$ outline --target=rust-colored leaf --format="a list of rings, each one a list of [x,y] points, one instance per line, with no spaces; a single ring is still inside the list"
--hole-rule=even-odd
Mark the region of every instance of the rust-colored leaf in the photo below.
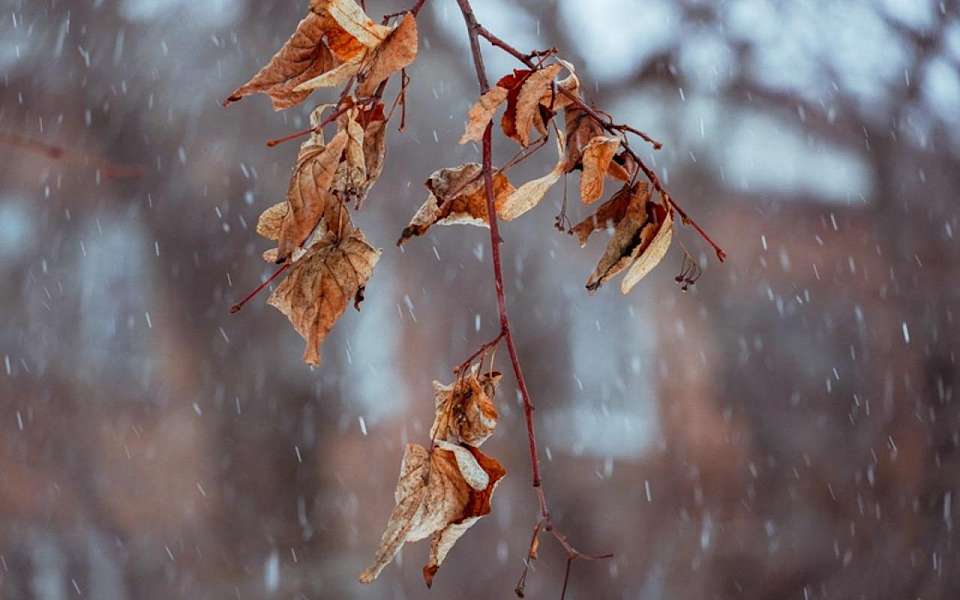
[[[647,184],[643,182],[638,182],[633,186],[625,185],[607,201],[600,206],[595,213],[572,228],[571,233],[576,235],[580,243],[581,247],[585,246],[589,237],[594,231],[603,230],[609,227],[616,227],[622,220],[626,213],[628,207],[637,195],[645,196],[648,201],[650,193]]]
[[[354,0],[311,0],[311,10],[325,18],[326,22],[327,45],[342,62],[356,57],[367,49],[372,49],[381,44],[390,32],[391,28],[374,23]]]
[[[601,197],[603,193],[605,178],[611,162],[620,144],[620,139],[616,137],[597,136],[589,141],[583,150],[582,159],[583,169],[580,182],[580,189],[581,201],[585,204],[591,204]]]
[[[653,202],[647,189],[638,187],[632,196],[597,266],[585,285],[589,291],[594,292],[603,284],[625,269],[641,264],[628,285],[621,286],[624,294],[660,261],[669,245],[672,226],[672,216],[669,209],[658,203]],[[652,244],[657,239],[657,245]]]
[[[273,57],[250,81],[236,89],[224,102],[225,106],[255,93],[264,93],[270,97],[275,111],[295,106],[304,100],[311,92],[295,89],[301,84],[335,67],[337,60],[323,41],[326,32],[324,18],[316,13],[310,12],[298,25],[294,34]]]
[[[439,567],[454,544],[477,520],[490,512],[492,495],[499,481],[506,473],[505,469],[494,459],[472,447],[440,442],[434,446],[432,452],[417,444],[408,444],[403,458],[395,495],[396,506],[391,514],[372,563],[358,578],[363,583],[371,583],[393,559],[405,543],[417,541],[433,535],[429,559],[423,570],[424,581],[430,586]]]
[[[515,69],[512,74],[502,77],[497,83],[497,87],[501,87],[508,90],[506,102],[506,109],[501,119],[501,128],[505,136],[511,139],[518,140],[516,124],[517,108],[519,97],[523,84],[534,71],[523,69]]]
[[[306,342],[304,361],[312,365],[320,365],[319,347],[328,333],[353,299],[361,292],[371,275],[380,255],[380,251],[371,246],[359,229],[354,229],[335,244],[318,244],[292,265],[289,273],[266,301],[285,315]]]
[[[416,21],[412,13],[408,12],[397,26],[374,51],[369,61],[369,66],[364,74],[360,79],[357,89],[358,96],[364,97],[373,95],[378,85],[392,74],[408,66],[415,60],[418,50],[418,35]]]
[[[489,438],[497,424],[498,414],[493,401],[501,376],[499,372],[478,374],[475,368],[466,375],[460,377],[451,384],[445,385],[437,381],[433,382],[435,401],[435,419],[430,432],[431,439],[438,441],[459,442],[478,447]]]
[[[577,169],[583,169],[582,160],[584,149],[591,140],[605,133],[602,125],[583,110],[575,106],[570,106],[565,111],[565,123],[566,135],[565,139],[566,155],[566,171],[571,172]]]
[[[468,163],[458,167],[441,169],[433,173],[425,184],[430,191],[426,200],[403,231],[398,244],[402,244],[411,237],[422,235],[433,225],[443,225],[466,224],[484,227],[489,226],[485,188],[481,165],[474,163]],[[515,191],[504,173],[497,172],[493,175],[495,206],[501,207],[506,199]]]
[[[498,108],[507,98],[508,90],[498,85],[492,88],[482,95],[469,110],[465,131],[458,143],[463,144],[472,141],[477,142],[481,141],[484,131]]]
[[[310,143],[303,145],[291,178],[287,194],[289,210],[282,224],[278,243],[280,258],[288,258],[297,247],[302,245],[316,227],[330,202],[337,202],[329,191],[348,138],[346,131],[339,131],[326,146]]]
[[[534,125],[534,119],[539,114],[541,98],[550,91],[553,80],[563,67],[559,64],[552,64],[531,74],[521,86],[516,105],[515,124],[516,140],[524,147],[529,145],[531,129]]]

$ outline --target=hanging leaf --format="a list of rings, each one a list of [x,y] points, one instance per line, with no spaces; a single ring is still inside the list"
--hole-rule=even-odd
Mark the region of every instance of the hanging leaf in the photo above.
[[[317,244],[291,266],[290,271],[269,298],[267,302],[285,315],[306,342],[304,361],[311,365],[320,365],[319,348],[328,333],[352,301],[361,294],[381,253],[369,244],[360,229],[354,229],[337,243],[328,245]]]
[[[582,157],[585,148],[590,141],[599,136],[603,136],[605,132],[601,124],[583,110],[575,106],[570,106],[565,111],[565,126],[566,136],[565,140],[567,172],[583,168]]]
[[[416,21],[412,13],[408,12],[397,26],[382,43],[374,50],[365,74],[361,77],[357,90],[357,95],[361,97],[371,96],[381,82],[396,72],[410,65],[415,60],[418,50],[418,35]]]
[[[623,219],[630,204],[637,195],[646,196],[644,202],[649,200],[648,186],[643,182],[638,182],[632,186],[626,184],[611,198],[600,206],[594,214],[572,228],[571,233],[576,235],[580,243],[581,247],[585,246],[590,235],[595,231],[616,227]]]
[[[482,95],[470,109],[468,113],[468,118],[464,134],[459,141],[460,145],[471,141],[480,142],[487,126],[490,122],[497,109],[507,98],[508,90],[498,85],[492,88]]]
[[[589,141],[583,150],[582,158],[583,170],[580,182],[580,189],[581,201],[585,204],[591,204],[603,195],[604,183],[607,172],[613,158],[620,144],[620,139],[615,137],[597,136]]]
[[[531,129],[534,125],[535,116],[539,113],[541,98],[550,91],[554,79],[563,67],[559,64],[552,64],[533,73],[523,82],[517,99],[515,121],[516,140],[524,147],[529,145]]]
[[[433,225],[446,225],[465,224],[485,227],[489,227],[485,187],[481,165],[474,163],[468,163],[458,167],[441,169],[433,173],[425,184],[430,191],[426,200],[403,231],[398,245],[403,244],[409,238],[422,235]],[[495,206],[500,207],[515,190],[503,173],[498,172],[493,175]]]
[[[497,215],[508,221],[515,219],[535,207],[543,199],[546,194],[565,174],[565,166],[563,142],[561,138],[557,137],[558,162],[550,172],[543,176],[525,183],[505,199],[502,205],[498,208]]]
[[[433,535],[429,559],[423,570],[424,579],[429,587],[439,567],[456,541],[480,518],[490,512],[492,495],[499,481],[506,473],[505,469],[494,459],[472,447],[440,442],[434,446],[432,453],[418,444],[408,444],[403,458],[395,495],[396,506],[391,514],[372,563],[358,578],[363,583],[371,583],[393,559],[405,543],[417,541]]]
[[[504,76],[497,82],[497,86],[508,90],[506,102],[506,108],[501,120],[501,129],[506,137],[519,141],[516,124],[517,109],[519,97],[523,84],[534,71],[525,69],[515,69],[512,74]]]
[[[334,54],[342,61],[349,60],[381,44],[391,32],[391,28],[374,23],[354,0],[311,0],[311,10],[325,18],[327,42]]]
[[[437,381],[433,382],[435,401],[435,419],[430,432],[431,439],[438,441],[460,442],[478,447],[489,438],[497,424],[498,414],[493,401],[501,376],[499,372],[485,373],[479,376],[475,367],[466,375],[457,379],[453,384],[445,385]]]

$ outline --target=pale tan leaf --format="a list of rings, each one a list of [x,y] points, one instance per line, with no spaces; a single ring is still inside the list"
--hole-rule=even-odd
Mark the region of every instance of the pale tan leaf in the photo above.
[[[277,248],[272,248],[267,250],[262,253],[262,258],[265,262],[270,263],[276,263],[279,258],[279,253]]]
[[[557,82],[557,88],[556,93],[551,89],[544,93],[540,100],[540,104],[544,107],[556,112],[569,106],[575,102],[560,91],[563,90],[579,98],[580,82],[576,75],[575,70],[572,64],[562,59],[557,60],[569,72],[568,76]]]
[[[360,79],[357,91],[358,97],[365,97],[373,95],[380,83],[394,73],[410,65],[416,59],[418,48],[418,37],[416,21],[412,13],[408,12],[397,26],[374,52],[369,62],[369,66],[364,75]]]
[[[583,169],[580,182],[580,189],[581,201],[585,204],[591,204],[601,197],[603,193],[605,179],[610,164],[620,145],[620,139],[615,137],[597,136],[589,141],[584,148],[582,157]]]
[[[289,210],[289,203],[285,201],[276,204],[265,210],[259,217],[256,228],[256,232],[264,238],[275,241],[279,239],[281,230],[282,223],[286,216]]]
[[[542,177],[527,182],[503,200],[502,204],[498,204],[497,211],[498,216],[508,221],[516,219],[539,204],[548,191],[563,177],[565,170],[563,140],[558,135],[557,144],[559,158],[558,162],[552,170]]]
[[[372,274],[375,265],[379,259],[380,251],[368,244],[360,229],[355,229],[334,245],[319,245],[291,266],[290,271],[266,302],[286,315],[296,330],[307,341],[303,360],[310,365],[318,365],[320,361],[319,346],[347,307],[361,291]]]
[[[352,77],[358,73],[363,64],[362,59],[364,55],[360,54],[355,58],[343,63],[332,69],[316,76],[299,84],[294,90],[296,92],[309,93],[313,90],[326,87],[334,87],[344,84]]]
[[[274,110],[279,110],[295,106],[304,100],[311,92],[297,89],[299,85],[335,67],[337,60],[323,41],[326,32],[323,17],[311,12],[298,24],[294,34],[261,70],[248,82],[238,88],[224,101],[224,106],[255,93],[264,93],[270,96]]]
[[[672,211],[668,211],[665,219],[647,248],[643,250],[622,279],[620,287],[622,294],[626,294],[660,262],[666,254],[670,246],[672,240],[673,222]]]
[[[343,155],[343,159],[337,168],[331,188],[336,196],[343,202],[349,202],[357,199],[364,190],[367,180],[367,173],[364,152],[364,130],[357,120],[359,109],[353,108],[342,115],[338,120],[338,128],[347,133],[347,140]]]
[[[488,227],[489,223],[486,202],[486,194],[481,165],[474,163],[468,163],[458,167],[441,169],[433,173],[426,183],[430,192],[426,200],[403,231],[398,244],[402,244],[411,237],[422,235],[433,225],[447,225],[466,224],[484,227]],[[501,206],[508,196],[515,191],[504,173],[496,172],[493,177],[495,206]]]
[[[534,118],[540,108],[540,100],[546,92],[550,90],[551,85],[555,77],[563,67],[559,64],[552,64],[531,74],[522,85],[517,101],[516,116],[516,127],[517,139],[524,148],[529,144],[530,131],[534,124]]]
[[[364,128],[364,138],[363,151],[367,180],[363,196],[358,199],[358,206],[366,194],[382,173],[385,155],[386,123],[382,103],[378,103],[373,107],[361,113],[359,121]]]
[[[464,133],[458,143],[463,144],[472,141],[477,142],[481,141],[484,131],[498,108],[507,98],[508,90],[498,86],[494,86],[480,97],[468,112],[468,118]]]
[[[311,144],[302,147],[288,187],[287,198],[289,210],[282,224],[278,243],[279,253],[282,258],[289,257],[295,248],[302,244],[316,227],[330,202],[336,202],[329,190],[338,165],[347,141],[347,133],[340,130],[326,146]]]
[[[372,564],[360,575],[359,580],[365,583],[371,583],[393,559],[405,543],[434,536],[430,559],[424,569],[424,577],[429,586],[441,562],[455,542],[469,526],[490,512],[492,495],[498,482],[505,474],[503,467],[496,461],[474,448],[445,443],[435,447],[432,452],[417,444],[407,444],[395,493],[396,505],[391,514]]]
[[[477,447],[489,438],[497,424],[498,414],[493,401],[494,394],[501,377],[500,373],[485,373],[478,376],[475,368],[466,375],[459,378],[449,385],[444,385],[437,381],[433,382],[435,401],[435,419],[430,432],[431,439],[438,441],[462,442]]]

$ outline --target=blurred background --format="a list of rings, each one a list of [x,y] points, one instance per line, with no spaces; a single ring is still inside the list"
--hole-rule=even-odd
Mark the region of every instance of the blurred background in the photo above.
[[[502,423],[484,449],[508,467],[489,515],[455,546],[428,593],[419,576],[429,545],[409,545],[373,586],[354,580],[371,558],[389,513],[404,443],[428,441],[433,380],[450,381],[450,370],[497,330],[487,231],[477,228],[436,228],[399,251],[393,242],[426,195],[422,183],[432,170],[480,158],[476,147],[457,145],[467,109],[477,93],[461,18],[454,0],[430,0],[420,18],[420,57],[413,67],[406,133],[390,132],[386,171],[356,220],[383,251],[360,313],[348,311],[323,347],[324,364],[313,371],[301,362],[303,343],[283,316],[259,300],[236,316],[227,309],[272,272],[258,257],[269,244],[252,231],[260,211],[283,198],[297,143],[267,149],[263,141],[303,127],[314,100],[276,114],[262,96],[223,109],[218,102],[264,64],[296,27],[307,1],[187,0],[0,0],[0,432],[0,598],[23,598],[469,598],[511,598],[536,516],[520,404],[509,372],[497,397]],[[480,22],[521,49],[556,47],[577,66],[589,101],[666,143],[659,153],[637,144],[677,199],[730,253],[722,266],[688,227],[679,236],[706,273],[686,295],[671,281],[682,265],[677,249],[627,298],[612,285],[589,297],[582,285],[605,246],[601,234],[584,249],[551,227],[563,196],[557,188],[535,212],[504,227],[508,300],[540,427],[547,493],[558,525],[585,552],[615,552],[612,561],[574,563],[568,598],[954,599],[960,586],[955,512],[960,504],[960,413],[958,409],[960,117],[960,21],[955,0],[551,0],[475,0]],[[547,540],[528,582],[528,598],[559,598],[565,557]],[[510,175],[515,184],[544,173],[555,159],[549,149]],[[492,78],[518,65],[486,47]],[[366,1],[374,19],[413,3]],[[494,148],[499,163],[515,151],[505,143]]]

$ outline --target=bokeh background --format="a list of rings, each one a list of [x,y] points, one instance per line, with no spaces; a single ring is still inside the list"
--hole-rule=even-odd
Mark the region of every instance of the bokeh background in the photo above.
[[[323,347],[324,364],[314,371],[301,364],[302,342],[282,316],[259,300],[236,316],[227,309],[271,271],[258,256],[268,245],[252,231],[259,212],[282,198],[297,145],[266,149],[264,141],[304,126],[310,105],[276,114],[262,96],[223,109],[218,102],[270,58],[305,12],[305,0],[1,0],[0,16],[0,598],[269,598],[511,598],[536,514],[515,381],[507,374],[498,397],[502,424],[484,449],[508,466],[492,512],[454,548],[429,593],[419,579],[427,544],[409,546],[372,587],[354,581],[373,554],[390,509],[404,442],[425,442],[432,415],[431,380],[450,380],[450,369],[497,330],[487,231],[477,228],[437,228],[398,251],[393,242],[426,193],[421,183],[433,169],[478,159],[477,148],[456,144],[476,88],[459,13],[453,0],[429,0],[420,20],[421,56],[413,68],[406,133],[390,132],[386,172],[356,220],[384,251],[360,313],[348,312]],[[612,561],[575,563],[568,598],[930,599],[959,597],[957,509],[960,504],[960,413],[958,409],[960,117],[960,21],[955,0],[551,0],[475,0],[481,22],[522,49],[556,46],[578,66],[590,101],[664,141],[663,151],[642,150],[678,200],[730,253],[722,266],[688,228],[680,238],[706,272],[686,295],[672,283],[682,258],[676,251],[627,298],[611,286],[591,298],[582,287],[605,242],[595,238],[585,250],[551,227],[562,196],[557,190],[536,211],[504,228],[508,301],[537,411],[548,494],[558,525],[585,551],[617,553]],[[554,544],[546,543],[528,583],[529,598],[558,598],[565,560]],[[553,161],[549,150],[511,175],[516,183],[545,172]],[[492,77],[517,66],[487,47]],[[407,5],[366,0],[374,18]],[[108,164],[142,166],[140,177],[118,178]],[[495,147],[498,163],[514,152],[505,144]]]

